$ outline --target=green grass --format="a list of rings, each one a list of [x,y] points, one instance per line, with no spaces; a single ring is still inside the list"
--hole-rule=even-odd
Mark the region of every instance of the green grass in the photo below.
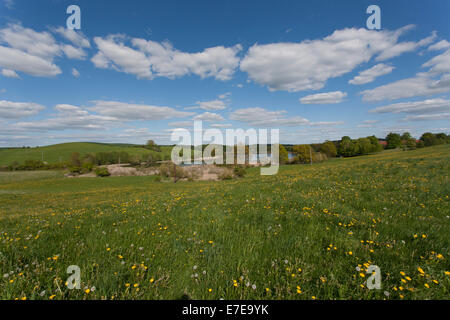
[[[68,161],[73,152],[77,152],[83,154],[102,152],[125,151],[131,155],[156,154],[157,152],[140,147],[128,144],[110,144],[83,142],[76,142],[72,143],[66,143],[34,148],[4,148],[0,149],[0,166],[5,165],[10,165],[15,161],[22,163],[26,160],[42,160],[42,154],[45,161],[49,163],[58,163],[61,161]],[[171,153],[171,147],[167,146],[161,146],[161,155],[163,156]]]
[[[22,299],[178,299],[185,295],[195,299],[321,299],[449,299],[449,232],[449,176],[450,144],[411,151],[398,151],[367,156],[334,160],[318,164],[282,166],[276,176],[259,176],[259,168],[252,168],[245,178],[228,181],[163,183],[155,181],[153,177],[119,177],[74,179],[46,176],[41,179],[22,177],[20,182],[0,176],[0,299]],[[369,290],[364,284],[368,276],[364,271],[371,264],[381,267],[382,290]],[[81,290],[69,290],[65,285],[68,265],[78,265],[81,270]],[[96,291],[85,292],[86,287]]]

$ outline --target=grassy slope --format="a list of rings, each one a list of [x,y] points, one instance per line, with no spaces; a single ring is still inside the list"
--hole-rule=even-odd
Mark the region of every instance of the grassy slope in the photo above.
[[[11,183],[6,176],[0,177],[0,274],[15,272],[8,277],[0,279],[0,298],[48,299],[54,294],[56,299],[79,298],[149,299],[180,298],[184,293],[195,299],[257,299],[310,299],[314,296],[319,299],[384,299],[449,299],[450,276],[444,273],[449,271],[449,175],[450,145],[405,152],[400,151],[362,157],[335,160],[319,164],[282,166],[277,176],[260,176],[257,168],[250,170],[248,176],[239,180],[216,182],[180,182],[176,184],[156,182],[153,177],[133,177],[70,179],[49,177]],[[67,267],[73,264],[81,267],[82,288],[96,286],[95,293],[67,289],[64,285]],[[379,265],[382,275],[382,290],[369,290],[362,285],[367,278],[365,268],[370,264]]]
[[[131,155],[139,154],[157,153],[146,149],[127,144],[109,144],[82,142],[76,142],[72,143],[67,143],[59,144],[36,148],[24,149],[16,148],[18,149],[0,149],[0,165],[8,165],[16,161],[22,163],[26,160],[32,159],[33,160],[42,160],[42,151],[44,154],[44,161],[51,163],[56,163],[60,161],[60,156],[62,161],[66,161],[70,159],[71,154],[74,152],[78,152],[82,154],[101,152],[122,151],[128,152]],[[161,155],[170,154],[170,147],[161,146],[162,150]]]

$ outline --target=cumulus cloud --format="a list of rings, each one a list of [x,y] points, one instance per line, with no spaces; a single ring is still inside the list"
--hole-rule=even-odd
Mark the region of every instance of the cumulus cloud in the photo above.
[[[12,127],[17,129],[44,132],[52,130],[67,130],[71,129],[86,130],[104,129],[107,124],[117,123],[118,119],[114,117],[105,116],[92,114],[85,110],[84,110],[77,106],[66,104],[58,104],[54,109],[58,112],[56,116],[48,118],[43,120],[26,122],[19,122],[13,125]]]
[[[165,106],[158,106],[138,104],[132,104],[115,101],[94,100],[93,102],[94,106],[89,108],[89,109],[101,115],[113,117],[123,120],[162,120],[185,117],[193,115],[193,112],[187,112],[179,111],[173,108]]]
[[[87,40],[84,36],[78,35],[72,36],[70,32],[64,30],[70,40],[77,46],[57,42],[51,33],[45,31],[39,32],[29,28],[26,28],[19,24],[10,24],[0,30],[0,67],[14,71],[23,72],[35,76],[42,76],[44,77],[55,76],[61,73],[61,69],[52,60],[65,54],[69,59],[86,59],[86,52],[80,47],[85,47],[88,45]],[[62,33],[59,27],[55,32]]]
[[[345,123],[342,121],[320,121],[318,122],[310,122],[309,125],[312,126],[328,126],[328,127],[332,126],[341,125]]]
[[[44,59],[40,57],[31,55],[25,52],[12,48],[0,46],[0,67],[16,71],[20,71],[34,76],[45,76],[43,77],[55,76],[61,73],[61,69],[50,61]]]
[[[315,94],[309,95],[299,99],[299,101],[303,104],[332,104],[341,103],[346,96],[347,96],[347,92],[337,91],[333,91],[335,92],[330,92]]]
[[[226,123],[228,124],[211,124],[210,127],[217,128],[227,128],[232,127],[232,124]]]
[[[368,83],[372,82],[378,77],[387,74],[391,73],[394,68],[393,66],[388,65],[381,63],[380,63],[366,70],[360,72],[359,75],[350,80],[349,81],[350,84],[359,85]]]
[[[75,47],[71,45],[66,44],[62,44],[64,45],[61,45],[61,49],[64,53],[69,59],[76,59],[83,60],[85,59],[87,54],[83,49]]]
[[[131,43],[134,48],[125,45],[126,36],[111,35],[105,38],[95,37],[94,40],[99,50],[92,60],[95,66],[102,68],[112,68],[124,72],[136,75],[139,78],[144,78],[151,79],[154,77],[160,77],[175,78],[190,74],[195,74],[202,78],[213,77],[219,80],[229,80],[232,76],[239,62],[238,52],[242,50],[241,46],[228,47],[219,46],[205,49],[201,52],[193,53],[187,53],[174,49],[168,41],[163,43],[137,38],[131,39]]]
[[[387,100],[393,100],[403,98],[408,98],[416,96],[425,96],[442,93],[450,91],[450,48],[444,52],[434,57],[422,65],[422,67],[429,67],[428,71],[419,73],[414,77],[399,80],[373,89],[362,91],[363,100],[368,102]]]
[[[14,49],[20,50],[34,56],[40,57],[44,59],[51,59],[60,54],[60,48],[51,34],[45,31],[41,32],[37,32],[29,28],[25,28],[18,24],[10,24],[5,28],[0,30],[0,41],[7,44]]]
[[[90,42],[86,36],[80,31],[77,31],[60,26],[60,27],[53,29],[54,32],[62,36],[66,39],[68,40],[78,47],[89,48],[91,47]]]
[[[297,116],[291,117],[287,117],[286,111],[282,110],[278,111],[272,111],[258,107],[253,108],[245,108],[236,110],[231,113],[229,119],[243,122],[251,126],[258,127],[266,127],[289,126],[297,126],[306,125],[310,123],[307,119]]]
[[[443,53],[435,57],[423,64],[423,67],[430,67],[429,73],[432,74],[438,74],[447,72],[450,73],[450,48]]]
[[[446,111],[450,112],[450,100],[438,98],[436,99],[429,99],[421,101],[405,102],[392,104],[375,108],[370,111],[376,113],[400,113],[423,114],[437,113],[441,112]]]
[[[15,102],[4,100],[0,100],[0,118],[11,119],[17,119],[30,116],[36,115],[40,111],[45,109],[45,107],[39,104],[27,102]]]
[[[240,69],[248,74],[253,81],[266,86],[271,90],[284,90],[292,92],[307,90],[318,90],[324,87],[325,83],[328,79],[340,76],[351,71],[357,66],[370,60],[373,56],[377,56],[378,60],[382,60],[393,57],[407,51],[414,50],[410,47],[397,42],[399,37],[414,26],[407,26],[394,31],[385,30],[379,31],[350,28],[335,31],[330,35],[320,40],[306,40],[299,43],[278,43],[261,45],[256,44],[251,47],[240,64]],[[431,41],[436,35],[431,36],[415,43],[414,48],[425,45]]]
[[[77,69],[73,68],[72,69],[72,75],[75,77],[79,77],[80,75],[79,71]]]
[[[7,69],[2,69],[2,70],[1,74],[6,77],[15,78],[20,78],[18,74],[13,70]]]
[[[222,121],[225,119],[220,115],[215,113],[207,112],[202,113],[204,114],[197,115],[192,119],[196,120],[207,121],[209,122],[216,121]]]
[[[108,36],[107,38],[95,37],[94,39],[99,51],[91,60],[97,68],[112,68],[127,73],[135,75],[139,78],[152,79],[151,64],[144,53],[126,46],[123,42],[123,37],[115,35],[116,36]]]
[[[450,47],[450,42],[444,39],[434,44],[429,46],[428,49],[429,50],[434,50],[449,49]]]
[[[369,90],[365,90],[361,92],[364,101],[373,102],[387,100],[392,100],[404,98],[408,98],[418,96],[424,96],[447,92],[450,91],[450,75],[443,75],[439,80],[435,80],[426,75],[425,75],[400,80],[381,86]]]
[[[216,99],[217,100],[205,101],[197,101],[195,106],[191,108],[199,108],[205,110],[211,111],[218,110],[222,110],[226,108],[226,105],[224,101]]]
[[[431,114],[419,115],[411,115],[404,118],[405,121],[412,121],[435,120],[439,120],[450,119],[450,112],[446,112],[448,113]]]
[[[420,47],[427,46],[435,40],[436,36],[436,32],[434,30],[431,35],[417,42],[411,42],[413,41],[397,43],[383,51],[381,54],[376,57],[376,61],[381,61],[389,59],[400,55],[406,52],[410,52],[415,50]]]

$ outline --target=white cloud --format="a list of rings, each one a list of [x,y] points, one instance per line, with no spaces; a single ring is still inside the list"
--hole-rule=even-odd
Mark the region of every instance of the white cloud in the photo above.
[[[124,45],[123,41],[123,37],[117,36],[108,36],[107,38],[95,37],[94,41],[98,47],[99,51],[91,60],[97,68],[112,68],[127,73],[136,75],[139,78],[152,79],[152,73],[150,69],[151,64],[144,53],[133,49]]]
[[[73,68],[72,69],[72,75],[75,77],[79,77],[80,75],[79,71],[77,69]]]
[[[90,43],[88,39],[81,31],[77,31],[60,26],[60,27],[53,29],[54,32],[59,34],[71,42],[78,47],[89,48],[91,47]]]
[[[351,84],[358,85],[369,83],[372,82],[378,77],[386,74],[391,73],[394,68],[393,66],[388,65],[381,63],[376,65],[369,69],[360,72],[358,76],[356,76],[348,82]]]
[[[310,122],[309,125],[312,126],[333,126],[345,124],[344,123],[343,121],[320,121],[318,122]]]
[[[372,102],[387,100],[392,100],[404,98],[408,98],[418,96],[424,96],[447,92],[450,91],[450,75],[444,75],[439,80],[435,80],[425,75],[400,80],[381,86],[369,90],[365,90],[360,93],[363,95],[363,101]]]
[[[445,111],[450,112],[450,100],[441,99],[440,97],[436,99],[430,99],[421,101],[407,102],[397,103],[379,107],[371,110],[370,112],[377,113],[400,113],[421,114],[421,115],[433,113],[439,113]]]
[[[44,59],[40,57],[31,55],[25,52],[15,49],[7,47],[0,46],[0,67],[12,70],[19,71],[35,76],[53,76],[57,75],[61,73],[61,69],[50,61]]]
[[[55,105],[55,110],[59,112],[55,117],[37,121],[25,122],[19,122],[13,125],[13,128],[22,130],[39,131],[45,132],[51,130],[89,130],[104,129],[106,125],[116,123],[119,121],[117,118],[108,116],[90,114],[89,112],[80,108],[81,107],[65,104]]]
[[[89,108],[91,110],[105,116],[115,117],[122,120],[161,120],[191,116],[194,113],[179,111],[170,107],[138,104],[132,104],[114,101],[93,100],[94,106]]]
[[[444,39],[434,44],[429,46],[428,49],[429,50],[434,50],[449,49],[450,47],[450,42]]]
[[[232,124],[211,124],[210,127],[217,128],[227,128],[232,127]]]
[[[64,53],[69,59],[85,59],[87,53],[80,47],[75,47],[71,45],[56,42],[51,33],[45,31],[39,32],[29,28],[26,28],[19,24],[10,24],[6,27],[0,30],[0,67],[11,70],[23,72],[35,76],[43,76],[45,77],[58,75],[62,72],[59,67],[52,62],[56,57],[60,57]],[[81,39],[81,45],[87,45]],[[76,42],[78,40],[72,39]]]
[[[245,108],[236,110],[230,114],[230,119],[238,121],[243,122],[251,126],[258,127],[266,127],[289,126],[295,126],[308,125],[310,122],[306,119],[298,116],[290,117],[286,117],[286,111],[283,110],[279,111],[272,111],[258,107],[253,108]]]
[[[393,58],[402,54],[406,52],[410,52],[415,50],[420,47],[428,45],[433,42],[436,37],[436,33],[434,30],[431,35],[417,42],[404,42],[398,43],[392,46],[385,50],[378,56],[377,55],[376,61],[381,61]]]
[[[23,102],[13,102],[4,100],[0,100],[0,118],[13,119],[17,119],[30,116],[36,115],[40,111],[45,109],[45,107],[41,105],[35,103]]]
[[[60,55],[60,48],[51,34],[47,32],[37,32],[31,29],[22,26],[18,24],[11,24],[5,28],[0,30],[0,42],[8,44],[12,48],[20,50],[34,56],[40,57],[44,59],[52,59],[56,56]]]
[[[315,94],[309,95],[299,99],[299,101],[303,104],[332,104],[341,103],[346,96],[347,96],[347,92],[335,91],[334,92],[330,92]]]
[[[211,101],[197,101],[196,103],[197,107],[202,109],[205,110],[211,111],[218,110],[222,110],[226,108],[226,105],[224,101],[220,100],[213,100]]]
[[[324,87],[325,83],[328,79],[340,76],[351,71],[357,66],[368,61],[374,56],[379,55],[378,61],[395,56],[412,48],[398,47],[398,38],[413,26],[407,26],[394,31],[384,30],[380,31],[368,30],[364,28],[357,29],[351,28],[335,31],[330,35],[320,40],[306,40],[299,43],[278,43],[262,45],[256,44],[250,48],[239,66],[241,70],[248,73],[250,79],[262,85],[268,86],[270,90],[284,90],[292,92],[307,90],[318,90]],[[428,43],[435,34],[416,43],[415,47]]]
[[[198,115],[193,118],[194,120],[209,121],[207,122],[218,121],[223,121],[224,119],[221,115],[214,113],[209,112],[205,112],[202,114]]]
[[[64,45],[61,45],[61,49],[64,53],[69,59],[76,59],[83,60],[85,59],[87,54],[86,53],[83,49],[75,47],[71,45],[66,44],[62,44]]]
[[[443,73],[447,72],[450,73],[450,48],[443,53],[435,57],[423,64],[423,67],[430,67],[429,73],[432,74],[436,74]]]
[[[13,78],[20,78],[18,74],[13,70],[7,69],[2,69],[2,72],[1,72],[3,76]]]
[[[230,79],[239,63],[239,58],[236,54],[243,49],[240,45],[228,48],[220,46],[205,49],[201,52],[195,53],[190,53],[182,52],[173,48],[171,44],[167,42],[160,43],[148,40],[136,38],[130,40],[135,49],[125,45],[126,36],[111,35],[105,38],[95,37],[94,40],[99,50],[97,54],[93,57],[92,61],[98,68],[112,68],[124,72],[136,75],[139,78],[144,78],[151,79],[156,76],[161,77],[175,78],[190,74],[194,74],[203,78],[208,77],[213,77],[219,80],[226,80]]]
[[[220,100],[221,99],[222,100],[228,98],[231,94],[231,92],[227,92],[218,96]]]
[[[405,117],[404,121],[412,121],[435,120],[439,120],[450,119],[450,112],[446,113],[432,114],[416,115],[413,115]]]
[[[365,120],[361,122],[364,124],[374,124],[379,122],[379,120]]]
[[[169,122],[168,125],[172,127],[183,128],[189,127],[193,127],[194,123],[194,121],[176,121],[174,122]]]

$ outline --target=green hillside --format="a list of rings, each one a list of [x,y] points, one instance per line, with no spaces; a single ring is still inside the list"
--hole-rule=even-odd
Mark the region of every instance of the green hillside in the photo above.
[[[5,165],[9,165],[15,161],[22,163],[26,160],[43,160],[49,163],[56,163],[60,161],[65,161],[69,160],[72,153],[77,152],[82,154],[102,152],[125,151],[131,155],[154,154],[159,153],[144,148],[138,145],[126,144],[109,144],[85,142],[72,142],[41,147],[27,148],[10,148],[0,149],[0,166]],[[161,150],[160,154],[163,156],[170,153],[171,147],[167,146],[161,146]]]

